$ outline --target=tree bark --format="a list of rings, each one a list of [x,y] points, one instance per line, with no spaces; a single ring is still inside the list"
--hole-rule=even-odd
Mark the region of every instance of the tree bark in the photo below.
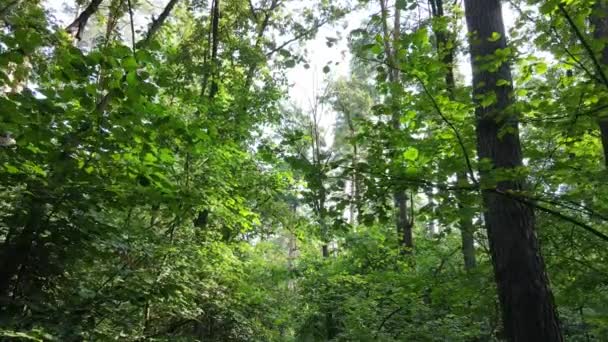
[[[594,38],[597,40],[604,40],[608,38],[608,0],[597,0],[593,8],[591,19],[592,24],[595,28],[594,33]],[[600,130],[604,156],[604,164],[608,169],[608,113],[602,112],[598,122]],[[600,57],[601,66],[605,68],[608,64],[608,44],[605,44]]]
[[[534,228],[535,224],[535,215],[531,207],[511,197],[500,194],[524,189],[524,181],[520,179],[502,180],[496,184],[484,184],[496,188],[483,190],[483,198],[485,206],[485,219],[506,336],[509,341],[563,341],[557,314]],[[489,159],[495,169],[512,170],[522,165],[522,153],[519,137],[517,116],[510,112],[510,107],[513,103],[512,93],[513,89],[510,65],[505,61],[495,72],[484,68],[483,58],[494,54],[497,50],[507,48],[500,0],[465,0],[465,13],[470,38],[470,47],[473,75],[473,93],[476,104],[476,124],[478,156],[481,160]],[[489,95],[495,96],[496,102],[485,107],[479,104],[479,99]],[[489,182],[488,172],[481,172],[482,182]],[[507,85],[497,86],[498,80],[507,80]],[[499,33],[500,39],[489,39],[495,37],[495,33]]]

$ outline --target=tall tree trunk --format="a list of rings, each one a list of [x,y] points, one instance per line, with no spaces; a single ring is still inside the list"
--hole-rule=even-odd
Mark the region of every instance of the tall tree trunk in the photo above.
[[[532,208],[512,197],[505,196],[504,193],[521,191],[525,185],[523,179],[512,179],[498,182],[493,189],[483,189],[486,224],[506,336],[509,341],[563,341],[558,318],[540,250],[534,230],[535,216]],[[476,126],[478,155],[480,159],[489,159],[496,170],[512,170],[522,165],[522,153],[519,137],[517,116],[509,112],[509,108],[513,103],[512,94],[513,90],[510,66],[506,61],[495,71],[491,71],[484,67],[484,58],[491,56],[499,49],[506,49],[506,42],[501,5],[499,0],[465,0],[465,12],[470,38],[470,47],[473,75],[473,98],[478,101],[485,96],[495,96],[496,100],[494,104],[487,106],[476,105]],[[498,80],[507,80],[507,85],[497,86]],[[481,172],[482,181],[486,180],[487,172]],[[497,33],[501,39],[493,39]]]
[[[474,242],[474,232],[473,217],[470,213],[469,207],[470,203],[465,199],[466,195],[458,191],[457,196],[459,211],[459,221],[461,234],[462,250],[464,261],[464,268],[468,271],[476,267],[476,262]],[[455,43],[451,37],[454,33],[437,29],[435,33],[437,44],[437,52],[441,59],[446,69],[445,78],[446,88],[448,92],[448,96],[451,101],[455,101],[455,93],[454,60],[454,55]],[[445,14],[443,0],[429,0],[431,5],[434,18],[442,18]],[[467,172],[457,172],[457,183],[460,185],[468,185]]]
[[[464,261],[464,266],[465,270],[469,271],[475,268],[477,264],[475,252],[474,237],[475,228],[473,224],[473,217],[469,208],[471,204],[467,199],[467,194],[461,192],[457,192],[457,198],[459,210],[459,219],[461,235],[462,252]],[[457,175],[457,180],[458,184],[468,185],[468,180],[465,172],[459,172]]]
[[[594,33],[594,38],[597,40],[604,40],[608,39],[608,0],[596,0],[592,13],[591,22],[595,28]],[[605,167],[608,167],[608,113],[602,112],[604,116],[599,118],[599,126],[601,134],[601,141],[603,146]],[[600,60],[602,67],[606,68],[608,65],[608,43],[606,43],[601,53]]]
[[[218,52],[219,44],[219,31],[220,9],[220,0],[214,0],[213,3],[212,13],[211,44],[211,61],[212,65],[211,82],[209,97],[210,99],[214,98],[219,88],[218,82],[219,64],[219,60],[217,56]]]
[[[351,166],[352,170],[350,192],[349,215],[349,223],[355,225],[357,220],[358,214],[357,206],[359,202],[359,194],[358,173],[357,169],[358,157],[358,145],[356,141],[356,131],[352,116],[349,110],[345,108],[344,113],[349,129],[349,137],[351,141],[352,152],[353,154],[351,158]]]
[[[398,45],[398,41],[400,37],[400,10],[395,5],[394,25],[392,38],[388,26],[388,15],[387,0],[380,0],[382,20],[383,37],[385,48],[386,61],[389,66],[392,67],[389,73],[389,81],[394,84],[398,84],[400,81],[397,56]],[[396,189],[393,193],[393,199],[395,211],[395,221],[397,233],[399,236],[401,245],[406,253],[410,253],[413,247],[412,225],[408,215],[407,196],[404,189]],[[400,131],[399,102],[399,96],[398,91],[392,91],[391,96],[392,115],[391,119],[391,123],[395,133]],[[392,157],[397,158],[396,151]]]
[[[34,195],[29,197],[29,208],[25,218],[25,223],[20,233],[14,234],[14,238],[6,241],[5,242],[0,255],[0,303],[2,303],[9,295],[13,280],[17,275],[21,267],[26,264],[33,246],[36,237],[40,231],[45,213],[44,203]]]

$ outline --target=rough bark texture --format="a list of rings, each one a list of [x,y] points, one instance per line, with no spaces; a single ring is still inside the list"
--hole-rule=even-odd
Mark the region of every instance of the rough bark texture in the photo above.
[[[534,229],[535,221],[533,209],[520,201],[500,194],[501,192],[518,191],[523,188],[523,180],[505,180],[494,185],[496,189],[484,190],[485,217],[506,336],[509,341],[563,341],[556,311]],[[465,12],[470,38],[470,49],[472,62],[474,95],[476,99],[495,92],[496,100],[494,104],[484,108],[481,104],[476,107],[477,150],[480,159],[489,159],[496,169],[512,169],[522,165],[522,155],[516,116],[509,112],[509,107],[512,103],[512,80],[509,64],[505,62],[495,73],[484,67],[483,58],[506,46],[505,33],[500,0],[465,0]],[[501,38],[493,42],[489,39],[495,31]],[[508,85],[496,86],[497,80],[508,80]],[[488,174],[482,173],[482,182]]]
[[[608,0],[598,0],[593,7],[593,14],[591,18],[591,22],[595,28],[594,33],[594,38],[598,40],[607,39],[608,37]],[[603,112],[600,113],[599,124],[601,135],[601,141],[603,146],[604,156],[604,163],[608,168],[608,113]],[[606,43],[601,53],[600,60],[601,65],[605,71],[608,64],[608,43]]]

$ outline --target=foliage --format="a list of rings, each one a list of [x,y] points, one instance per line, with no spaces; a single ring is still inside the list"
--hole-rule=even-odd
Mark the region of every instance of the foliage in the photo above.
[[[596,37],[586,18],[597,14],[593,1],[510,1],[516,22],[509,32],[509,47],[484,57],[484,68],[497,68],[506,60],[513,64],[515,104],[510,109],[520,120],[525,165],[508,171],[493,169],[488,160],[476,158],[475,99],[483,106],[493,106],[496,96],[472,99],[472,88],[458,61],[446,63],[445,53],[465,51],[461,8],[448,5],[442,18],[426,12],[420,1],[395,1],[389,8],[402,11],[401,34],[387,45],[376,2],[311,1],[308,7],[297,1],[180,1],[163,20],[146,1],[109,1],[93,12],[79,43],[43,1],[0,0],[0,202],[0,340],[46,341],[119,340],[138,341],[500,341],[504,334],[484,222],[480,189],[494,189],[499,181],[525,178],[530,186],[523,192],[510,194],[537,208],[536,229],[566,338],[573,341],[608,340],[606,218],[608,190],[600,124],[605,120],[607,92],[598,67],[606,42]],[[303,43],[326,25],[334,24],[358,6],[366,7],[366,21],[350,34],[351,74],[334,78],[329,68],[323,95],[313,99],[311,108],[297,108],[288,102],[289,69],[309,63]],[[404,252],[394,224],[394,191],[405,191],[414,231],[414,249]],[[462,242],[465,221],[474,229],[476,268],[465,269]],[[335,129],[322,126],[320,117],[329,111],[336,116]],[[446,72],[455,71],[454,89],[446,83]],[[91,2],[78,0],[75,14],[81,13]],[[436,33],[451,33],[445,47]],[[213,4],[221,6],[220,17],[214,17]],[[328,36],[328,46],[338,40]]]

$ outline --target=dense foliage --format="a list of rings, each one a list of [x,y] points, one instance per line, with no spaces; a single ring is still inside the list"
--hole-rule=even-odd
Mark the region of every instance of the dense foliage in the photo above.
[[[0,0],[0,329],[0,340],[72,341],[514,341],[508,301],[503,274],[521,274],[514,268],[529,261],[548,274],[548,297],[554,297],[561,333],[567,341],[608,341],[608,171],[608,3],[604,0],[503,0],[510,31],[480,38],[465,28],[477,0],[458,2],[437,0],[358,1],[232,0]],[[354,17],[363,19],[358,28],[347,33],[350,74],[335,75],[330,62],[319,71],[323,80],[304,109],[288,97],[295,67],[314,74],[307,45],[323,27],[342,28]],[[491,210],[504,197],[529,213],[534,257],[501,265],[500,252]],[[500,128],[493,136],[498,142],[519,136],[524,157],[509,166],[496,165],[505,149],[484,158],[483,129],[495,123]],[[471,77],[500,75],[510,68],[513,79],[499,78],[492,84],[472,84]],[[475,56],[475,45],[487,43],[492,54]],[[337,36],[323,37],[329,48],[339,43]],[[518,221],[519,211],[509,210],[506,220]],[[478,113],[495,112],[490,124]],[[475,76],[468,66],[471,52]]]

